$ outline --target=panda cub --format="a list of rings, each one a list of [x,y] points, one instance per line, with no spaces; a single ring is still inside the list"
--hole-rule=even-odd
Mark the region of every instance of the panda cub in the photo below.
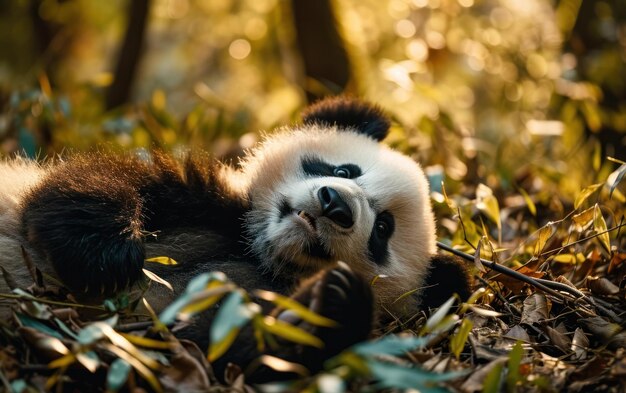
[[[174,299],[194,276],[203,272],[222,271],[234,282],[247,289],[265,289],[289,295],[316,312],[338,322],[338,328],[315,328],[284,314],[277,315],[308,330],[326,342],[323,349],[287,344],[266,352],[317,370],[329,358],[351,345],[367,338],[374,324],[386,318],[405,317],[423,308],[437,306],[454,293],[467,297],[470,284],[462,265],[452,258],[436,255],[435,222],[429,199],[429,187],[419,164],[379,143],[388,133],[389,121],[377,107],[350,98],[332,98],[313,105],[303,115],[303,123],[277,131],[248,153],[236,168],[200,155],[191,155],[182,162],[157,151],[148,159],[104,153],[81,155],[41,165],[30,161],[17,159],[0,164],[0,264],[18,285],[29,286],[33,281],[23,262],[22,247],[41,271],[57,278],[80,299],[101,299],[132,286],[142,277],[145,258],[165,255],[179,261],[176,266],[145,265],[174,286],[173,294],[154,284],[145,297],[158,312]],[[230,351],[214,365],[219,369],[229,362],[245,365],[258,356],[251,332],[244,331]],[[206,312],[177,334],[207,347],[211,312]],[[8,292],[5,282],[1,282],[0,291]],[[413,296],[401,296],[413,290]]]

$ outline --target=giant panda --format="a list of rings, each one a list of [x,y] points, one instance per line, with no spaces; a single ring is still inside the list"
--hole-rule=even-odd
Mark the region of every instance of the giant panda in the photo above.
[[[470,285],[464,267],[451,257],[436,255],[435,220],[429,200],[429,186],[421,167],[410,158],[381,144],[391,124],[379,107],[348,97],[324,99],[305,110],[300,124],[277,130],[244,156],[237,166],[227,165],[200,154],[191,154],[181,160],[157,151],[147,158],[103,152],[78,155],[41,164],[25,159],[8,160],[0,164],[0,265],[11,280],[25,287],[33,282],[24,262],[24,253],[48,277],[54,277],[80,299],[101,299],[132,287],[143,275],[144,266],[174,285],[173,294],[153,284],[145,297],[158,312],[174,299],[194,276],[202,272],[221,271],[240,286],[249,289],[265,289],[291,296],[316,312],[338,322],[337,328],[315,328],[287,315],[277,315],[316,334],[326,343],[322,350],[288,343],[270,353],[317,371],[327,359],[368,336],[377,322],[409,316],[424,308],[437,306],[454,293],[467,297]],[[244,333],[216,366],[222,369],[228,361],[243,365],[258,356],[251,333]],[[178,334],[206,348],[212,312],[206,312]],[[143,264],[146,257],[168,256],[178,261],[178,265]],[[0,291],[8,292],[5,282],[1,282]]]

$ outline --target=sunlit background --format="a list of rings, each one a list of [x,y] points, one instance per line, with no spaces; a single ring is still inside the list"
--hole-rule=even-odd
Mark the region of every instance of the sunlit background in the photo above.
[[[624,159],[626,123],[626,5],[623,1],[541,0],[327,0],[320,1],[237,0],[204,1],[180,0],[93,1],[88,0],[17,0],[0,2],[0,149],[4,155],[24,150],[28,155],[48,155],[68,149],[84,149],[105,142],[128,149],[158,147],[174,150],[192,145],[213,151],[220,156],[233,157],[257,140],[258,132],[297,121],[298,112],[310,101],[323,96],[345,92],[367,98],[383,106],[394,118],[393,131],[387,142],[423,162],[433,180],[445,176],[458,191],[462,184],[482,182],[495,189],[542,189],[548,199],[555,186],[562,195],[571,195],[597,178],[605,178],[613,166],[606,156]]]

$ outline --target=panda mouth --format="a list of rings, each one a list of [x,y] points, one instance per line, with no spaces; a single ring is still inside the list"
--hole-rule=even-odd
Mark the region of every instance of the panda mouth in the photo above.
[[[307,254],[311,256],[319,259],[330,260],[332,256],[327,249],[323,246],[318,237],[317,226],[317,221],[315,217],[308,213],[303,210],[293,210],[293,214],[297,217],[298,221],[302,223],[307,229],[310,233],[314,235],[315,239],[313,242],[309,243],[305,246],[303,251]]]
[[[317,233],[316,219],[312,216],[306,212],[302,210],[298,210],[300,211],[294,211],[294,212],[298,218],[299,217],[300,221],[305,224],[308,229],[313,233]]]

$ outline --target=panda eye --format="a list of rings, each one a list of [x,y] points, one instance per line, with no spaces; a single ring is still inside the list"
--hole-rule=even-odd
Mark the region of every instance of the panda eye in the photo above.
[[[377,216],[375,221],[373,230],[375,233],[377,238],[382,241],[389,239],[394,232],[395,224],[394,218],[392,214],[387,211],[384,211]]]
[[[344,167],[339,167],[334,169],[333,174],[334,176],[342,178],[348,178],[346,179],[352,178],[350,170]]]
[[[375,224],[375,229],[377,234],[379,238],[386,238],[390,236],[390,227],[387,222],[386,222],[382,220],[378,220]]]

